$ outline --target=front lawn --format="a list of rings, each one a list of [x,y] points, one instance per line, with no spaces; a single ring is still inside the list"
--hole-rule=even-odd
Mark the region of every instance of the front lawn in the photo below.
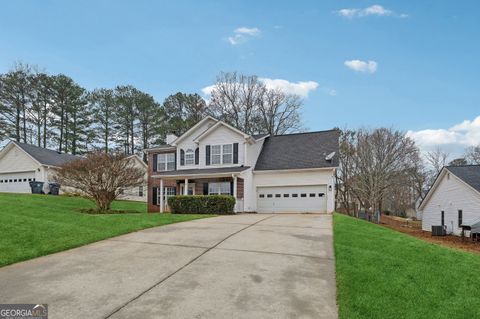
[[[334,242],[336,259],[337,295],[340,318],[472,318],[477,316],[480,308],[480,296],[477,285],[480,281],[480,255],[438,246],[374,224],[343,215],[335,214],[334,219]]]
[[[9,264],[83,245],[111,237],[146,228],[200,218],[209,217],[208,215],[192,215],[150,214],[146,213],[146,203],[123,201],[113,202],[112,209],[121,210],[136,210],[142,213],[107,215],[89,215],[78,212],[78,208],[94,208],[94,203],[82,198],[72,197],[22,194],[12,194],[0,193],[0,267]]]

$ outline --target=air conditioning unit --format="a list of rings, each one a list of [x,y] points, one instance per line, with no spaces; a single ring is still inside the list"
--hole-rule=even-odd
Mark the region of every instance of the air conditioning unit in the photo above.
[[[446,224],[442,226],[432,226],[432,236],[446,236],[447,232]]]

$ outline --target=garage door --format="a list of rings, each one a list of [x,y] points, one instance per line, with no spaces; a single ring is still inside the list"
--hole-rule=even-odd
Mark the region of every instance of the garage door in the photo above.
[[[327,195],[326,189],[327,189],[326,185],[315,185],[313,186],[287,186],[265,187],[257,187],[257,211],[260,213],[303,213],[307,212],[316,213],[325,213],[327,210],[327,203],[326,199]]]
[[[23,193],[27,193],[31,192],[30,185],[29,187],[29,182],[35,180],[35,171],[29,172],[0,174],[0,192]]]

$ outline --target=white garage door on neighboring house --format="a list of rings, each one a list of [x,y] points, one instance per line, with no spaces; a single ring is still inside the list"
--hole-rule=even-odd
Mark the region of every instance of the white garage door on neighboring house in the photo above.
[[[257,212],[262,213],[326,213],[327,209],[327,185],[314,185],[312,186],[286,186],[264,187],[257,187]]]
[[[29,182],[35,180],[35,171],[30,172],[8,173],[0,173],[0,192],[21,193],[27,193],[31,192],[30,185],[29,187]]]

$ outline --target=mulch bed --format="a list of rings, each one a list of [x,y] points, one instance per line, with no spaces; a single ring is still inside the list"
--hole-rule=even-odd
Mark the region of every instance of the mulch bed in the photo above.
[[[470,238],[467,237],[463,239],[459,236],[449,235],[443,237],[439,236],[432,236],[431,232],[423,231],[423,230],[411,227],[388,225],[390,224],[380,224],[383,226],[415,237],[423,240],[429,242],[445,246],[459,249],[480,254],[480,242],[472,242]]]

